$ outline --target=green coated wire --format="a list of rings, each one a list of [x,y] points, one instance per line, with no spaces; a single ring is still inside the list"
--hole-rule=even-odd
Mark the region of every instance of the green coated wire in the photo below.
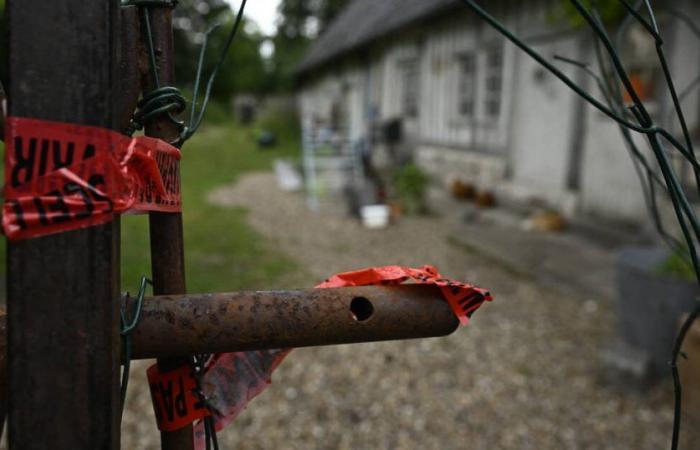
[[[185,141],[192,137],[202,123],[211,95],[213,84],[227,56],[240,27],[247,0],[243,0],[238,10],[235,20],[219,58],[207,81],[201,107],[197,109],[205,63],[204,59],[210,36],[220,25],[214,25],[204,35],[204,40],[201,47],[195,80],[193,98],[188,123],[176,119],[174,115],[184,112],[186,108],[186,101],[178,89],[171,86],[161,86],[157,69],[157,61],[153,36],[150,20],[149,7],[158,6],[162,7],[166,6],[173,7],[177,2],[170,0],[131,0],[122,2],[122,6],[136,6],[143,7],[143,20],[145,25],[147,45],[151,74],[155,88],[139,101],[138,108],[133,118],[130,133],[142,128],[147,123],[160,117],[166,117],[177,129],[180,137],[170,144],[181,147]]]
[[[672,170],[665,151],[658,137],[659,134],[648,134],[650,145],[657,159],[666,185],[671,193],[670,197],[681,229],[689,245],[689,252],[699,283],[700,281],[700,266],[693,239],[687,229],[686,217],[694,231],[696,240],[700,240],[700,226],[674,171]],[[638,96],[632,85],[601,20],[595,9],[590,14],[578,0],[569,0],[589,24],[606,49],[618,77],[622,82],[628,94],[633,101],[633,107],[630,111],[636,116],[638,121],[642,126],[653,127],[653,122],[643,103]],[[684,154],[691,161],[696,161],[693,150],[686,150]],[[657,32],[653,26],[645,27],[652,32]],[[635,19],[644,20],[639,16],[633,16]],[[657,46],[657,51],[663,52],[660,46]],[[672,80],[668,79],[669,86],[673,84]]]
[[[595,7],[589,12],[579,0],[570,0],[570,2],[592,29],[599,42],[603,44],[616,76],[623,85],[626,92],[632,100],[632,105],[629,109],[637,121],[638,125],[629,121],[609,103],[607,107],[589,94],[511,32],[501,23],[489,14],[472,0],[462,0],[473,11],[508,39],[556,76],[578,95],[619,124],[626,131],[622,134],[631,141],[629,131],[635,131],[646,135],[662,174],[663,182],[671,200],[676,217],[687,247],[698,282],[700,282],[700,265],[698,261],[696,246],[700,239],[700,227],[694,212],[689,203],[681,184],[668,160],[661,138],[663,138],[681,153],[695,170],[697,186],[700,190],[700,171],[680,103],[686,91],[681,96],[677,95],[663,49],[663,44],[654,12],[648,0],[640,1],[634,8],[624,0],[619,0],[625,7],[629,14],[623,23],[623,28],[634,20],[640,23],[654,38],[658,57],[669,92],[672,98],[676,117],[681,124],[686,147],[675,139],[669,131],[655,125],[653,120],[631,84],[623,65]],[[670,364],[674,385],[674,418],[671,445],[672,450],[676,450],[678,446],[681,420],[681,385],[678,372],[677,361],[684,338],[691,325],[700,315],[700,301],[683,325],[675,341]],[[650,181],[651,198],[655,203],[654,181],[651,177],[652,170],[647,164],[646,168]],[[649,22],[637,11],[643,5],[649,17]],[[616,98],[621,98],[618,87],[609,90],[616,93]],[[597,51],[602,70],[602,58]]]
[[[184,141],[197,131],[203,120],[206,109],[211,96],[212,87],[220,69],[225,61],[241,23],[247,0],[243,0],[236,16],[235,20],[223,49],[217,62],[208,79],[203,100],[198,114],[194,112],[199,94],[200,83],[202,79],[204,62],[204,56],[209,35],[214,32],[218,25],[214,26],[207,31],[200,54],[200,58],[196,76],[192,107],[190,115],[190,121],[183,137]]]
[[[145,29],[150,71],[154,86],[153,90],[143,96],[139,103],[132,119],[131,133],[142,128],[148,123],[160,117],[164,117],[177,129],[179,136],[187,130],[184,123],[173,116],[182,113],[186,108],[186,101],[179,90],[172,86],[161,86],[158,70],[154,40],[150,17],[151,0],[132,0],[130,4],[142,7],[142,12]],[[172,143],[179,146],[183,142],[179,139]],[[174,7],[174,3],[168,3],[168,7]],[[159,4],[163,6],[166,2]]]
[[[659,185],[662,189],[666,189],[664,182],[652,168],[644,155],[639,149],[632,137],[631,131],[623,125],[618,124],[625,143],[631,154],[633,163],[641,183],[644,194],[644,200],[655,228],[667,245],[680,255],[684,263],[692,267],[688,252],[683,244],[665,230],[658,208],[655,186]],[[600,50],[600,46],[595,43],[594,47],[596,58],[599,64],[602,75],[596,79],[611,109],[617,110],[618,114],[625,109],[622,94],[618,83],[613,83],[611,75],[606,72],[605,60]],[[616,31],[615,42],[616,48],[622,48],[622,38],[635,19],[634,15],[627,15],[623,20]],[[690,93],[693,88],[692,84],[678,97],[682,98]],[[643,6],[643,0],[639,0],[634,7],[635,11]]]
[[[661,167],[665,182],[672,192],[671,198],[681,230],[687,230],[684,214],[687,214],[696,237],[700,240],[700,227],[694,213],[681,189],[677,189],[680,185],[677,181],[657,135],[661,135],[682,153],[694,167],[700,167],[695,157],[664,129],[654,126],[650,116],[632,86],[605,30],[578,0],[571,0],[572,4],[589,24],[608,51],[617,73],[634,102],[635,108],[630,111],[639,115],[640,126],[633,123],[611,110],[589,94],[557,68],[507,29],[504,25],[471,0],[462,0],[465,4],[512,42],[536,60],[579,95],[610,118],[632,130],[648,135],[650,144]],[[694,245],[689,245],[689,252],[700,281],[700,267]],[[694,242],[691,236],[684,231],[685,241]]]
[[[700,164],[689,155],[687,150],[666,130],[662,128],[654,126],[646,126],[633,123],[611,110],[594,97],[589,94],[555,66],[516,36],[501,23],[472,0],[461,0],[488,23],[495,28],[510,41],[534,59],[581,97],[601,112],[615,121],[625,126],[634,131],[644,134],[660,134],[674,147],[682,154],[688,158],[689,163],[700,168]]]
[[[123,412],[128,386],[132,353],[132,348],[131,333],[138,325],[140,321],[144,298],[148,286],[153,284],[146,276],[142,276],[131,319],[127,317],[128,301],[128,293],[120,308],[120,318],[121,324],[120,335],[122,339],[123,361],[123,368],[121,380],[120,393],[121,408]]]
[[[213,412],[213,408],[210,406],[202,388],[202,378],[204,374],[205,366],[211,355],[207,354],[200,354],[192,357],[191,362],[191,367],[193,371],[196,384],[196,393],[206,408]],[[214,418],[211,414],[203,419],[205,446],[205,450],[219,450],[218,440],[216,434]]]
[[[651,23],[647,22],[626,0],[620,0],[632,17],[638,21],[654,38],[656,51],[668,89],[672,99],[676,116],[679,120],[687,149],[695,156],[695,151],[685,117],[681,107],[680,99],[671,76],[666,58],[662,48],[663,44],[663,40],[660,34],[654,13],[648,1],[644,1],[648,13],[650,17]],[[700,190],[700,169],[694,166],[694,172],[696,180],[696,185]]]
[[[623,126],[618,124],[625,143],[628,149],[643,190],[645,205],[657,231],[664,240],[672,249],[683,257],[683,261],[690,266],[690,262],[686,257],[687,252],[681,243],[664,229],[656,203],[656,197],[654,186],[657,185],[665,188],[664,181],[660,179],[634,141],[629,130]],[[592,70],[587,64],[555,54],[554,59],[577,67],[582,70],[594,80],[610,108],[619,112],[620,107],[614,103],[611,86],[607,86],[601,77]]]
[[[172,144],[180,146],[195,133],[201,124],[209,102],[213,84],[227,56],[242,21],[244,11],[247,0],[243,0],[223,50],[208,80],[202,104],[197,114],[196,106],[204,68],[204,58],[210,34],[214,32],[218,25],[213,26],[205,33],[205,37],[200,53],[195,82],[193,101],[190,113],[189,126],[173,117],[186,109],[186,101],[178,89],[172,86],[161,86],[158,71],[154,40],[151,25],[149,7],[167,7],[174,8],[177,4],[177,0],[123,0],[120,5],[142,7],[143,20],[146,31],[146,38],[151,74],[155,88],[143,96],[132,119],[130,134],[156,118],[165,116],[178,130],[180,137]],[[120,310],[122,327],[120,332],[123,343],[123,355],[124,363],[120,391],[121,407],[123,412],[128,386],[131,358],[131,332],[138,326],[147,285],[152,283],[146,277],[142,277],[133,317],[128,321],[125,304]],[[213,418],[209,416],[204,419],[206,448],[215,450],[219,449]],[[199,362],[197,358],[192,359],[195,365],[200,364],[197,368],[199,385],[204,362],[206,358],[200,355]],[[200,394],[206,402],[200,387]]]

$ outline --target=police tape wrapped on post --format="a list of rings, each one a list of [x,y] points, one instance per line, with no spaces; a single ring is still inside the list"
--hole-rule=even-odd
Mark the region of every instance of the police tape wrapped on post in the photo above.
[[[5,186],[5,200],[3,206],[3,231],[10,240],[32,238],[107,223],[120,213],[149,211],[176,212],[181,210],[180,178],[179,173],[180,151],[164,141],[144,136],[131,137],[103,128],[26,118],[10,117],[6,121]]]

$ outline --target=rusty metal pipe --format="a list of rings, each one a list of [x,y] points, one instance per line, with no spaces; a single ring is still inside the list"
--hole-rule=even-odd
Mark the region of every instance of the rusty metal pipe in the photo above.
[[[148,358],[187,354],[240,351],[276,348],[314,346],[442,336],[452,333],[458,325],[458,321],[436,287],[423,285],[407,285],[387,287],[361,287],[288,291],[259,291],[213,294],[198,294],[153,297],[145,299],[141,320],[133,335],[133,353],[135,358]]]
[[[458,327],[458,321],[436,287],[423,285],[406,285],[386,287],[362,287],[284,291],[259,291],[213,294],[200,294],[150,297],[145,299],[140,323],[133,333],[133,357],[139,359],[165,357],[186,354],[224,352],[327,345],[443,336],[451,333]],[[7,362],[6,356],[5,311],[0,308],[0,411],[6,407],[5,397]]]

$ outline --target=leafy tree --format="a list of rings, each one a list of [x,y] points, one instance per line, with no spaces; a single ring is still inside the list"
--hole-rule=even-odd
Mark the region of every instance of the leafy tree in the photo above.
[[[616,23],[625,15],[626,11],[619,0],[583,0],[582,3],[588,9],[595,7],[604,22],[608,24]],[[552,19],[555,20],[565,20],[575,27],[580,27],[585,25],[585,21],[580,15],[570,1],[566,0],[561,0],[556,7]]]
[[[310,22],[314,16],[314,8],[313,3],[317,3],[313,0],[282,0],[278,9],[281,19],[277,31],[277,37],[282,37],[291,41],[305,39],[309,38],[307,29]]]
[[[318,12],[317,15],[319,23],[319,28],[320,32],[323,32],[336,16],[349,4],[349,0],[324,0],[321,7]]]
[[[204,61],[204,82],[220,58],[236,16],[228,4],[222,0],[180,0],[174,14],[175,62],[178,86],[190,86],[194,84],[204,33],[214,26],[219,25],[209,36]],[[267,87],[268,75],[259,49],[264,37],[244,18],[234,41],[213,85],[212,94],[216,100],[226,101],[239,92],[263,93]]]
[[[293,86],[294,78],[294,71],[307,49],[312,40],[319,32],[323,32],[332,21],[351,0],[282,0],[279,7],[280,20],[275,37],[273,39],[275,50],[272,63],[274,70],[273,79],[275,87],[282,91],[290,90]]]
[[[313,38],[317,34],[324,31],[332,21],[350,2],[350,0],[282,0],[279,7],[279,13],[281,17],[281,21],[278,29],[278,35],[283,34],[286,38],[293,39],[302,36],[308,38]]]

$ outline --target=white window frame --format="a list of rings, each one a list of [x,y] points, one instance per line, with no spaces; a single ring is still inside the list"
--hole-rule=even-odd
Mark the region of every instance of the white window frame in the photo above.
[[[458,118],[465,120],[471,120],[476,116],[478,102],[477,98],[478,76],[478,56],[476,51],[466,51],[458,54],[457,93],[457,98],[456,113]],[[469,108],[464,107],[469,103]]]
[[[502,43],[487,46],[482,52],[482,85],[480,91],[482,95],[481,102],[482,111],[480,115],[482,119],[489,121],[498,121],[503,113],[504,56],[505,57]],[[495,105],[495,112],[491,109]]]
[[[475,48],[461,51],[456,54],[455,97],[450,100],[454,116],[457,124],[465,123],[496,127],[507,112],[504,95],[506,76],[505,70],[506,66],[504,43],[501,41],[479,46]],[[469,59],[473,60],[474,66],[470,81],[465,80],[465,61]],[[463,110],[463,104],[469,101],[473,102],[471,114]],[[495,54],[499,56],[497,60],[492,60]],[[494,104],[496,112],[493,111]]]
[[[409,120],[418,119],[420,113],[419,108],[420,84],[420,66],[418,57],[412,57],[401,60],[398,65],[400,80],[400,90],[401,112],[402,116]]]

